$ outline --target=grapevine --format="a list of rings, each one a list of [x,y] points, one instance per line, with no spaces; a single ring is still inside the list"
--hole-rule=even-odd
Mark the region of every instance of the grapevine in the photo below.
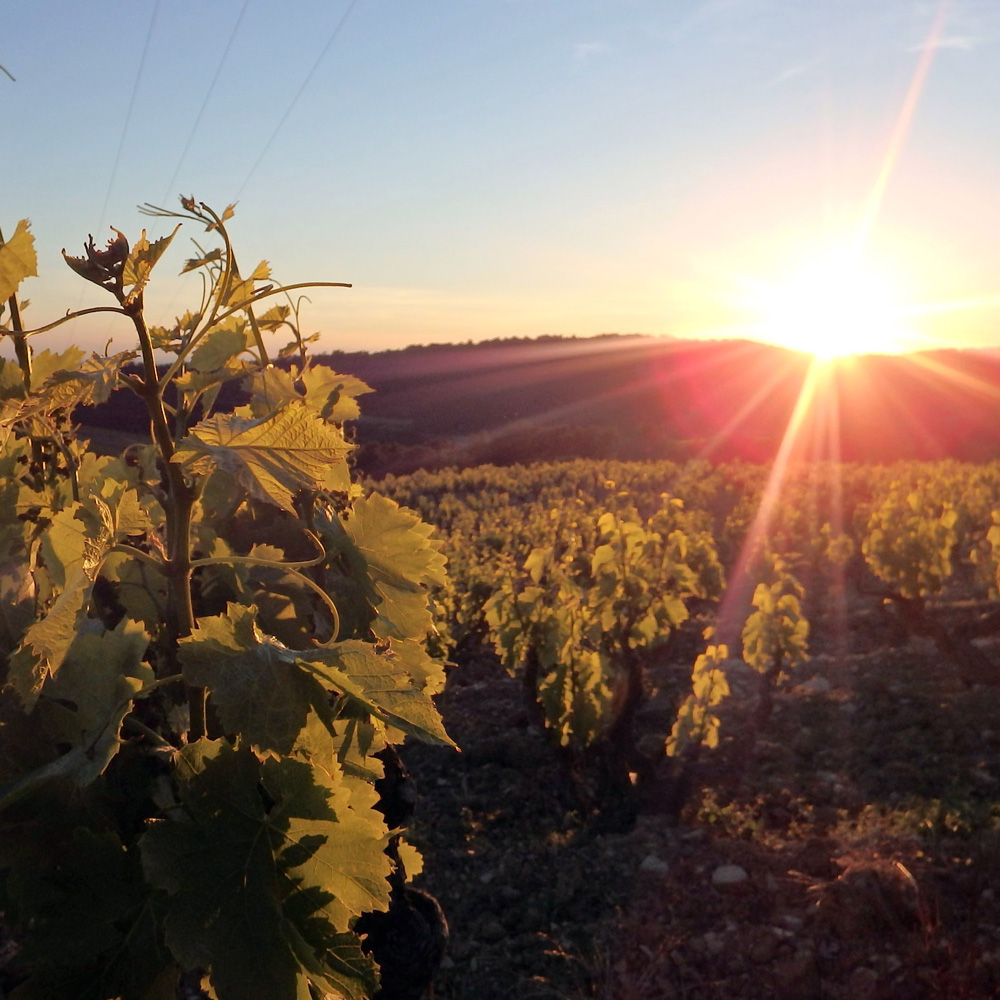
[[[576,764],[586,759],[597,761],[597,788],[590,804],[609,815],[620,808],[626,820],[634,806],[630,774],[645,770],[636,746],[634,718],[647,693],[641,656],[666,641],[688,617],[687,600],[717,596],[723,574],[709,536],[694,527],[680,501],[666,497],[660,510],[644,522],[634,510],[604,512],[594,520],[571,516],[564,520],[554,510],[551,534],[556,544],[534,548],[524,561],[523,576],[496,590],[483,609],[501,660],[511,672],[521,671],[529,701],[536,702],[543,724]]]
[[[108,292],[116,304],[85,309],[37,329],[25,329],[18,286],[37,271],[32,235],[23,220],[0,250],[1,331],[13,341],[16,361],[0,361],[0,463],[4,504],[0,535],[0,638],[5,696],[0,713],[0,907],[20,949],[11,967],[18,999],[71,996],[86,1000],[154,1000],[197,980],[218,1000],[300,1000],[308,996],[359,999],[377,991],[378,967],[353,929],[361,914],[388,908],[393,867],[374,783],[383,774],[377,752],[408,737],[451,746],[430,697],[443,687],[443,669],[424,646],[433,624],[427,589],[447,582],[441,544],[416,515],[352,482],[344,423],[357,417],[364,383],[311,360],[290,293],[303,286],[274,283],[267,262],[241,271],[226,227],[231,215],[185,197],[178,212],[146,206],[147,214],[178,220],[173,233],[154,242],[117,233],[102,250],[90,238],[81,256],[63,255],[74,272]],[[199,225],[215,242],[183,266],[203,276],[203,301],[169,327],[150,326],[144,314],[144,288],[182,223]],[[106,401],[113,392],[132,392],[144,402],[149,427],[121,457],[99,457],[73,432],[74,407]],[[113,354],[34,350],[36,337],[84,313],[110,313],[134,333],[136,347]],[[222,389],[240,385],[250,400],[229,413],[216,409]],[[268,341],[286,329],[292,341],[274,351]]]

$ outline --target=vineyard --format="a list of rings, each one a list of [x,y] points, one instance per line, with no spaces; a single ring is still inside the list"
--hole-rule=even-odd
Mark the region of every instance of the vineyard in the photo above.
[[[987,998],[1000,990],[1000,464],[788,465],[583,461],[357,479],[350,430],[369,386],[310,357],[292,286],[274,282],[265,261],[243,276],[226,227],[232,215],[184,198],[180,210],[145,209],[214,241],[183,266],[204,276],[203,301],[168,328],[146,324],[143,289],[174,237],[89,243],[66,264],[112,297],[103,310],[133,333],[136,347],[111,355],[36,346],[49,328],[27,329],[18,287],[36,268],[28,224],[0,245],[0,297],[14,357],[1,362],[0,632],[4,693],[0,714],[0,983],[12,1000],[419,998],[435,973],[437,998]],[[123,452],[100,455],[72,415],[116,392],[135,395],[147,417]],[[236,384],[250,401],[229,412],[216,404]]]
[[[453,664],[440,705],[449,730],[465,751],[457,764],[430,748],[415,748],[408,760],[429,786],[413,832],[427,859],[427,881],[452,916],[452,953],[438,984],[445,996],[752,997],[989,997],[1000,988],[999,918],[1000,618],[997,601],[999,466],[908,463],[882,467],[805,465],[788,469],[777,491],[762,466],[582,461],[504,469],[489,467],[385,479],[378,488],[440,528],[449,562],[449,584],[434,593],[443,614],[438,642]]]

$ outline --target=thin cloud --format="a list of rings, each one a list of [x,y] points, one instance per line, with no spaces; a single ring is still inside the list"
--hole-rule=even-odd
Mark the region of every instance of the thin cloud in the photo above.
[[[907,51],[912,52],[921,52],[931,50],[947,49],[961,51],[971,51],[984,39],[969,35],[954,35],[952,36],[943,36],[937,39],[924,42],[910,47]]]
[[[813,60],[808,62],[793,65],[783,70],[769,80],[763,85],[763,89],[768,90],[782,85],[786,82],[807,73],[817,65],[818,60]]]
[[[674,36],[680,36],[697,27],[707,24],[722,21],[729,21],[732,17],[741,15],[755,0],[705,0],[700,4],[685,17],[678,22],[668,34]]]
[[[586,61],[591,57],[609,51],[609,46],[600,42],[582,42],[576,44],[574,48],[574,58],[578,61]]]

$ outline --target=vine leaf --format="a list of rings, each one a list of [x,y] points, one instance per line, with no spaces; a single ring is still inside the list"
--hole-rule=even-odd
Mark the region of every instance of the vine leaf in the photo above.
[[[255,282],[266,280],[270,277],[270,267],[267,261],[261,260],[249,278],[243,279],[235,272],[231,275],[228,289],[223,301],[229,308],[238,307],[253,297],[255,290]]]
[[[257,318],[259,328],[263,330],[267,330],[271,332],[275,331],[285,324],[292,312],[291,307],[283,304],[278,304],[270,308],[262,315]]]
[[[80,634],[72,644],[58,674],[44,685],[40,706],[45,730],[55,744],[66,743],[82,750],[87,766],[76,770],[74,776],[78,783],[87,784],[103,771],[118,749],[118,730],[139,691],[154,680],[153,670],[142,661],[150,638],[140,626],[124,618],[115,630]]]
[[[247,346],[246,322],[231,316],[225,324],[212,330],[206,334],[190,357],[190,366],[198,372],[214,372],[228,367],[230,362],[244,352]]]
[[[293,374],[276,367],[269,367],[254,372],[243,384],[248,384],[252,394],[250,404],[254,417],[264,417],[285,405],[294,402],[305,403],[305,400],[296,388]]]
[[[454,747],[429,696],[400,670],[415,659],[406,655],[397,656],[395,643],[385,652],[377,652],[371,644],[358,640],[349,640],[315,651],[299,659],[302,667],[316,676],[323,684],[337,690],[356,709],[383,719],[409,735],[425,741]]]
[[[77,405],[99,404],[107,401],[116,386],[119,373],[126,364],[137,356],[137,351],[125,351],[111,356],[103,357],[95,353],[88,359],[71,368],[54,372],[48,379],[43,399],[47,409],[62,408],[70,411]]]
[[[92,591],[94,579],[80,566],[68,577],[63,591],[44,618],[29,627],[20,646],[9,658],[7,683],[20,697],[26,711],[32,711],[46,677],[55,675],[61,666],[76,634],[79,622]]]
[[[143,229],[141,237],[137,240],[124,264],[123,277],[123,285],[130,288],[126,302],[134,302],[142,293],[153,268],[168,247],[180,227],[180,222],[169,235],[161,238],[150,244]]]
[[[83,361],[86,352],[79,347],[71,346],[64,351],[55,353],[47,349],[33,354],[32,361],[32,379],[33,385],[41,385],[58,372],[72,370],[78,368]]]
[[[333,721],[329,707],[331,690],[344,697],[355,709],[426,741],[452,745],[427,694],[403,671],[408,663],[421,664],[413,654],[377,653],[369,642],[349,641],[306,653],[289,649],[260,630],[255,620],[256,608],[230,604],[225,615],[199,619],[191,635],[181,640],[178,654],[187,683],[210,688],[211,698],[227,731],[241,733],[246,743],[264,752],[290,754],[306,725],[312,708],[332,731]]]
[[[111,480],[105,480],[99,494],[95,493],[55,514],[41,545],[47,571],[52,581],[61,591],[46,616],[29,627],[20,646],[10,657],[7,684],[20,696],[26,711],[32,710],[46,677],[56,675],[62,665],[78,631],[92,592],[96,576],[105,557],[119,539],[147,530],[151,525],[135,491]]]
[[[309,712],[314,703],[322,704],[328,700],[326,691],[296,666],[294,653],[262,633],[255,621],[256,608],[230,604],[225,615],[199,619],[191,635],[181,641],[178,652],[186,681],[191,685],[209,687],[212,701],[227,732],[238,732],[247,744],[265,751],[289,754],[306,723]]]
[[[327,366],[315,365],[302,370],[301,377],[308,405],[316,409],[326,421],[341,423],[347,420],[356,420],[360,415],[360,409],[355,397],[375,391],[358,377],[339,374]]]
[[[294,753],[327,771],[333,769],[340,770],[345,780],[353,781],[355,789],[359,785],[369,792],[374,791],[373,783],[384,776],[384,769],[381,761],[373,755],[386,747],[384,733],[378,731],[372,722],[356,718],[338,718],[330,728],[314,712],[309,718],[296,743]]]
[[[443,663],[431,657],[427,652],[422,642],[412,640],[394,641],[391,650],[399,665],[416,683],[425,694],[433,696],[442,692],[447,681]]]
[[[378,494],[355,500],[351,513],[342,522],[351,544],[346,554],[366,589],[369,602],[375,609],[377,617],[371,627],[380,638],[421,638],[433,627],[433,616],[428,605],[425,585],[444,585],[447,579],[441,541],[432,537],[433,527],[421,521],[415,513]]]
[[[351,448],[337,429],[323,423],[301,403],[291,403],[265,418],[253,419],[233,414],[214,416],[196,425],[178,449],[173,460],[183,462],[194,471],[207,471],[209,465],[231,472],[251,497],[293,511],[292,494],[299,489],[326,489],[346,491],[351,483],[346,457]]]
[[[356,401],[357,396],[373,391],[366,383],[353,376],[340,375],[327,366],[313,365],[287,372],[279,368],[267,368],[254,373],[249,380],[252,396],[251,406],[255,416],[262,416],[289,402],[301,402],[327,422],[338,423],[359,418],[360,409]],[[296,387],[296,380],[301,384],[304,394]]]
[[[187,260],[180,273],[183,274],[222,260],[224,255],[223,250],[217,247],[209,250],[200,257]]]
[[[303,936],[289,934],[289,940],[298,958],[314,983],[328,991],[327,997],[331,1000],[338,998],[345,1000],[367,1000],[378,987],[374,977],[372,960],[362,952],[358,936],[351,932],[337,934],[323,933],[322,921],[313,921],[309,929],[313,939],[308,940]]]
[[[170,819],[149,828],[139,842],[147,880],[167,893],[165,927],[167,945],[185,968],[210,967],[212,985],[221,1000],[301,1000],[309,995],[307,981],[333,992],[338,978],[351,987],[339,992],[359,998],[375,992],[374,963],[356,951],[344,951],[342,935],[361,911],[387,909],[389,860],[381,851],[381,816],[370,810],[366,815],[353,810],[336,777],[289,758],[267,760],[263,765],[251,751],[231,748],[225,741],[199,741],[178,752],[176,774],[185,819]]]
[[[22,1000],[46,1000],[53,997],[73,997],[79,1000],[103,1000],[108,997],[153,999],[167,994],[150,992],[171,963],[158,932],[156,915],[143,880],[138,851],[127,851],[116,833],[78,805],[57,781],[44,786],[32,799],[30,818],[17,823],[6,818],[0,826],[0,863],[8,870],[5,885],[5,921],[17,930],[31,929],[21,937],[18,961],[33,971],[28,980],[17,987],[16,994]]]
[[[29,230],[28,220],[19,220],[12,237],[0,246],[0,301],[5,301],[14,295],[21,281],[25,278],[37,275],[37,258],[34,246],[34,238]]]

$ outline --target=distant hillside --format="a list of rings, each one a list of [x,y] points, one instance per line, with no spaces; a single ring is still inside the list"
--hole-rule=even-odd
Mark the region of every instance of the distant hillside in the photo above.
[[[643,337],[606,338],[438,347],[372,354],[337,354],[324,359],[332,366],[358,375],[379,391],[365,400],[360,439],[418,442],[426,438],[463,436],[469,459],[514,461],[521,457],[570,457],[569,452],[627,457],[691,457],[769,461],[776,456],[810,372],[809,356],[752,341],[682,341]],[[824,456],[860,461],[953,457],[975,461],[1000,456],[1000,356],[986,352],[946,350],[907,356],[869,356],[845,360],[825,370],[797,434],[802,448]],[[411,421],[380,428],[376,418]]]
[[[374,474],[428,466],[575,457],[650,457],[773,460],[791,420],[811,368],[809,356],[750,341],[682,341],[649,337],[608,335],[599,337],[493,341],[484,344],[438,345],[375,353],[336,353],[316,359],[367,381],[377,392],[365,397],[357,433],[363,465]],[[800,447],[811,454],[857,461],[889,461],[900,458],[980,460],[1000,456],[1000,356],[990,352],[946,350],[907,356],[869,356],[845,361],[825,370],[811,404],[798,419]],[[110,404],[76,416],[84,424],[119,428],[136,419]]]

